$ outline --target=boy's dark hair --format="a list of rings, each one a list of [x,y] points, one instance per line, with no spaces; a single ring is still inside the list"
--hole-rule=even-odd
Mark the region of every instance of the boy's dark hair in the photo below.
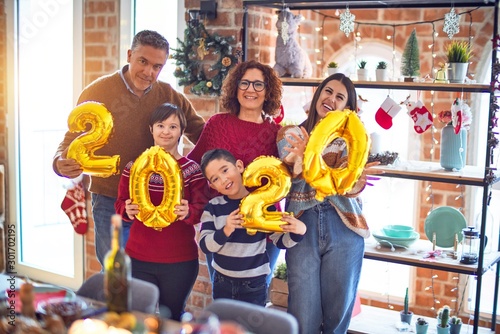
[[[139,45],[147,46],[151,46],[157,49],[165,50],[168,56],[169,52],[169,44],[167,40],[162,35],[155,31],[149,30],[144,30],[139,32],[134,36],[131,47],[131,50],[135,50]]]
[[[156,123],[161,122],[173,115],[177,116],[179,120],[181,130],[181,134],[183,134],[185,129],[187,125],[187,121],[184,112],[180,108],[175,105],[168,103],[164,103],[156,108],[152,113],[149,122],[149,126],[152,127]]]
[[[203,175],[206,177],[205,171],[206,167],[211,161],[220,159],[224,160],[233,164],[236,164],[237,159],[236,159],[232,153],[224,149],[213,149],[204,153],[204,154],[201,159],[200,166]]]

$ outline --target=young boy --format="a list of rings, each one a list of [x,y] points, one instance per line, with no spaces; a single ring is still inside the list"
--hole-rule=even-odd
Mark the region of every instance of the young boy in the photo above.
[[[200,236],[200,247],[204,253],[214,253],[213,259],[214,275],[212,279],[213,289],[213,298],[229,298],[265,306],[267,294],[266,276],[270,273],[269,260],[266,251],[266,233],[258,232],[254,235],[249,235],[242,226],[243,220],[243,215],[239,213],[240,200],[250,193],[243,184],[242,175],[244,169],[243,162],[236,159],[229,151],[222,149],[215,149],[206,152],[203,156],[200,165],[202,172],[209,182],[210,187],[222,194],[212,199],[207,205],[201,219],[202,225]],[[270,237],[277,246],[282,249],[293,247],[301,240],[306,231],[306,227],[304,223],[290,215],[284,214],[282,228],[285,233],[273,233]]]

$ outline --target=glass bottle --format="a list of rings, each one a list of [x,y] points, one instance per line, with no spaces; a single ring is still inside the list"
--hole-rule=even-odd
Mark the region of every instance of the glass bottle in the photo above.
[[[121,244],[122,226],[122,220],[120,215],[116,214],[111,217],[111,248],[106,255],[104,262],[104,268],[105,272],[104,279],[104,289],[108,311],[121,312],[129,311],[131,303],[131,291],[130,287],[131,275],[131,265],[129,256],[125,252]]]

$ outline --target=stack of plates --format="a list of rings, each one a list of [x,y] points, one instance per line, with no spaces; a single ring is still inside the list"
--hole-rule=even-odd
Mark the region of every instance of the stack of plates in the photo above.
[[[372,232],[373,237],[380,243],[380,245],[392,247],[408,248],[410,246],[418,240],[420,236],[418,232],[413,231],[411,236],[406,238],[396,237],[391,237],[386,235],[382,229],[378,231]]]

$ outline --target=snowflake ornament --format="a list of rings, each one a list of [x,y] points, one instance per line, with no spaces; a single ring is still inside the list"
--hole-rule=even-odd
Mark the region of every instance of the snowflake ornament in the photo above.
[[[354,31],[354,25],[355,15],[354,15],[350,12],[348,8],[347,8],[345,12],[341,14],[340,15],[340,30],[345,33],[346,37],[348,37],[350,33]]]
[[[455,11],[454,7],[452,7],[449,13],[445,14],[444,24],[443,29],[444,32],[448,34],[448,36],[450,39],[456,34],[459,32],[459,15],[456,14]]]

